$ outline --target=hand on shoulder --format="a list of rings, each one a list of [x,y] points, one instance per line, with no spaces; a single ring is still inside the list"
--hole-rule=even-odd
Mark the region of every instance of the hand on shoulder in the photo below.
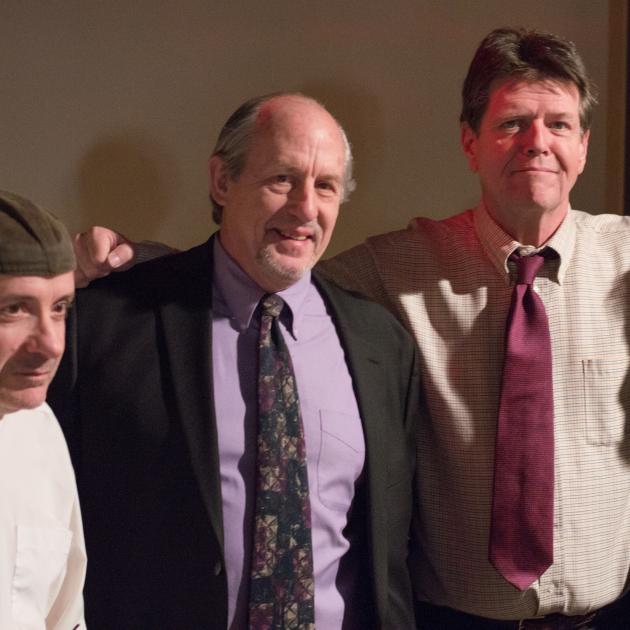
[[[77,268],[75,272],[75,283],[78,288],[86,287],[94,280],[106,276],[115,271],[125,270],[133,266],[136,261],[136,244],[117,232],[105,227],[93,226],[86,231],[76,234],[73,239],[75,254],[77,261]]]

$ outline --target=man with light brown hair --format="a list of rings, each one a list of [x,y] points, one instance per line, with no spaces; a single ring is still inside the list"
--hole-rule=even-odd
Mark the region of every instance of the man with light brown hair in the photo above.
[[[629,425],[630,218],[613,215],[592,215],[572,209],[568,197],[586,162],[595,92],[575,45],[559,37],[533,30],[504,28],[493,31],[480,43],[464,83],[460,139],[471,170],[479,176],[482,197],[477,207],[443,221],[415,218],[406,230],[372,238],[326,263],[326,271],[343,286],[353,288],[389,305],[413,332],[423,355],[422,377],[431,418],[419,431],[418,464],[420,519],[412,569],[419,627],[435,629],[584,628],[608,630],[629,627],[627,587],[630,562],[630,442]],[[546,312],[546,344],[540,336],[526,348],[511,336],[517,294],[529,296],[520,332],[526,330],[534,312]],[[521,279],[517,269],[530,257],[540,265],[537,275]],[[506,534],[536,523],[522,539]],[[521,443],[534,443],[544,434],[535,452],[521,450]],[[515,378],[507,379],[517,354],[521,362]],[[532,508],[538,499],[548,507],[539,512]],[[517,475],[510,476],[518,459]]]

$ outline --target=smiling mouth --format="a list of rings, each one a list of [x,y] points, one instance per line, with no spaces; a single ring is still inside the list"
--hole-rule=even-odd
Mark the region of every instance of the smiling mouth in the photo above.
[[[530,172],[537,173],[545,173],[554,174],[558,172],[553,169],[544,168],[530,167],[516,169],[511,173],[515,174],[520,173],[526,173]]]
[[[47,378],[51,375],[49,371],[34,371],[32,372],[17,372],[17,376],[21,378],[36,380],[39,380]]]
[[[17,367],[13,372],[18,376],[24,378],[41,378],[48,377],[56,368],[56,364],[47,364],[35,367],[31,367],[26,365]]]
[[[295,241],[305,241],[311,239],[311,235],[295,235],[286,233],[280,230],[276,229],[276,233],[280,235],[283,238],[289,239]]]

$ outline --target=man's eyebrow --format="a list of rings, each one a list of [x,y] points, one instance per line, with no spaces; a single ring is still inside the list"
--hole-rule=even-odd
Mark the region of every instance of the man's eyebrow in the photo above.
[[[303,169],[290,163],[280,160],[268,161],[267,168],[270,172],[281,171],[290,174],[300,175],[303,171]],[[343,176],[330,173],[324,173],[316,176],[315,179],[319,181],[323,180],[328,181],[332,181],[343,182]]]
[[[498,111],[494,116],[495,119],[505,119],[523,117],[533,116],[535,114],[529,109],[519,108],[512,106],[511,107]]]
[[[286,160],[280,157],[275,157],[266,162],[266,166],[271,169],[280,169],[288,171],[299,171],[300,169],[294,163],[289,160]]]
[[[27,293],[21,293],[14,292],[10,293],[0,293],[0,302],[6,301],[10,301],[31,300],[35,297]]]
[[[0,293],[0,302],[27,301],[35,301],[40,299],[36,296],[31,295],[33,294],[28,293],[10,292],[12,293]],[[75,292],[70,292],[72,293],[65,294],[55,298],[53,303],[63,300],[74,301],[76,294]]]
[[[572,118],[579,119],[579,113],[575,112],[563,111],[549,111],[544,117],[553,117]]]

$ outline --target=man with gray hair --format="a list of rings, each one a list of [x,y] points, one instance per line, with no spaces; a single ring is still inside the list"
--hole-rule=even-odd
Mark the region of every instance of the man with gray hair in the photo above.
[[[416,348],[403,327],[384,308],[339,289],[310,271],[328,245],[342,201],[352,188],[351,157],[346,137],[336,120],[317,101],[298,94],[276,94],[246,101],[226,122],[210,161],[210,192],[221,229],[205,244],[106,278],[79,292],[63,377],[58,380],[53,405],[68,437],[77,472],[91,566],[86,583],[86,615],[92,629],[244,630],[257,629],[333,630],[398,629],[414,627],[411,588],[406,562],[412,505],[415,420],[420,411]]]
[[[50,214],[18,195],[0,190],[0,558],[0,629],[7,630],[29,629],[70,630],[84,628],[82,590],[86,567],[86,559],[75,479],[64,437],[51,410],[45,403],[47,390],[60,362],[64,347],[66,317],[74,296],[73,272],[75,265],[72,243],[63,225]]]

